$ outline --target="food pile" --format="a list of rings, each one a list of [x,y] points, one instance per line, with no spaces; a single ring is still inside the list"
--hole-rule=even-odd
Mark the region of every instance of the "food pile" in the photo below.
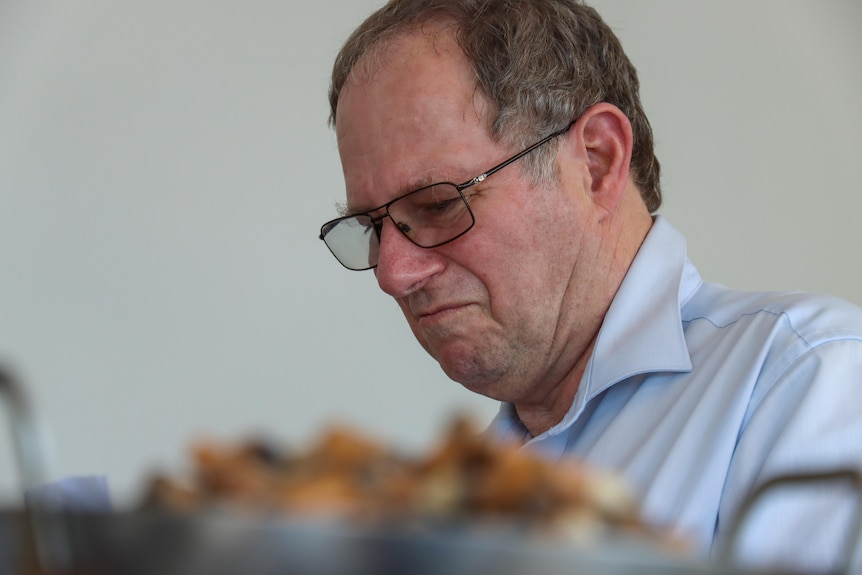
[[[223,508],[286,513],[295,516],[334,516],[358,522],[436,520],[519,525],[567,535],[593,535],[611,530],[645,535],[649,530],[640,519],[634,498],[619,479],[590,470],[576,463],[552,463],[513,446],[497,444],[483,437],[464,419],[459,419],[431,452],[421,457],[405,457],[348,427],[330,427],[309,450],[294,452],[251,440],[230,446],[200,441],[192,447],[192,470],[187,480],[155,475],[147,488],[143,508],[186,512]]]

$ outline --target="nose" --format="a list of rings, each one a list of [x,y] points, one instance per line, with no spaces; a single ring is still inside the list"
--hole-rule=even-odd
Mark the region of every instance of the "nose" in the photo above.
[[[428,279],[443,269],[444,263],[442,256],[434,250],[422,248],[414,244],[400,232],[390,218],[385,218],[381,229],[378,262],[375,273],[380,288],[385,292],[395,298],[402,298],[420,289]]]

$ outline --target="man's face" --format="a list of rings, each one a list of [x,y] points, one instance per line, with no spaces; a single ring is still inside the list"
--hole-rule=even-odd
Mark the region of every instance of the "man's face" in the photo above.
[[[564,378],[584,346],[570,345],[588,331],[590,340],[597,325],[590,294],[589,255],[597,251],[590,244],[588,192],[578,185],[584,166],[561,166],[560,182],[546,187],[533,185],[521,160],[470,188],[469,202],[476,219],[475,227],[456,241],[433,249],[419,248],[398,232],[391,220],[384,218],[376,277],[381,289],[396,299],[417,339],[451,378],[479,393],[510,402],[539,401],[543,389]],[[385,53],[382,68],[350,78],[339,98],[336,129],[346,185],[349,212],[371,210],[408,191],[439,181],[460,183],[476,176],[518,151],[494,142],[488,129],[491,110],[476,88],[474,74],[455,43],[446,35],[431,43],[422,35],[397,38]]]

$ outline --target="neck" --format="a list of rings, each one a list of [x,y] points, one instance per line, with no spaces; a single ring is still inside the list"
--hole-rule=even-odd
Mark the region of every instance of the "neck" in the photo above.
[[[533,437],[540,435],[562,421],[571,408],[581,380],[592,353],[594,339],[590,344],[586,352],[582,354],[577,362],[567,375],[565,381],[575,383],[560,386],[558,392],[550,394],[545,400],[534,404],[523,402],[515,403],[514,407],[518,417],[521,422]]]

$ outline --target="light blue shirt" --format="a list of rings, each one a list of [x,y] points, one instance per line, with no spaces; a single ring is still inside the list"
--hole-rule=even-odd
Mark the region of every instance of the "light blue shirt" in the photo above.
[[[551,458],[576,457],[596,467],[621,473],[641,498],[645,518],[686,535],[700,554],[714,557],[724,549],[730,527],[748,494],[773,477],[862,467],[862,310],[837,298],[797,293],[761,293],[738,291],[703,281],[687,257],[684,237],[664,218],[657,217],[607,313],[572,406],[562,421],[541,435],[531,439],[509,404],[504,404],[489,430],[502,438],[519,441]],[[736,560],[749,567],[781,566],[810,571],[840,567],[846,538],[853,532],[854,494],[848,487],[830,483],[788,488],[765,497],[750,511],[734,546]]]

